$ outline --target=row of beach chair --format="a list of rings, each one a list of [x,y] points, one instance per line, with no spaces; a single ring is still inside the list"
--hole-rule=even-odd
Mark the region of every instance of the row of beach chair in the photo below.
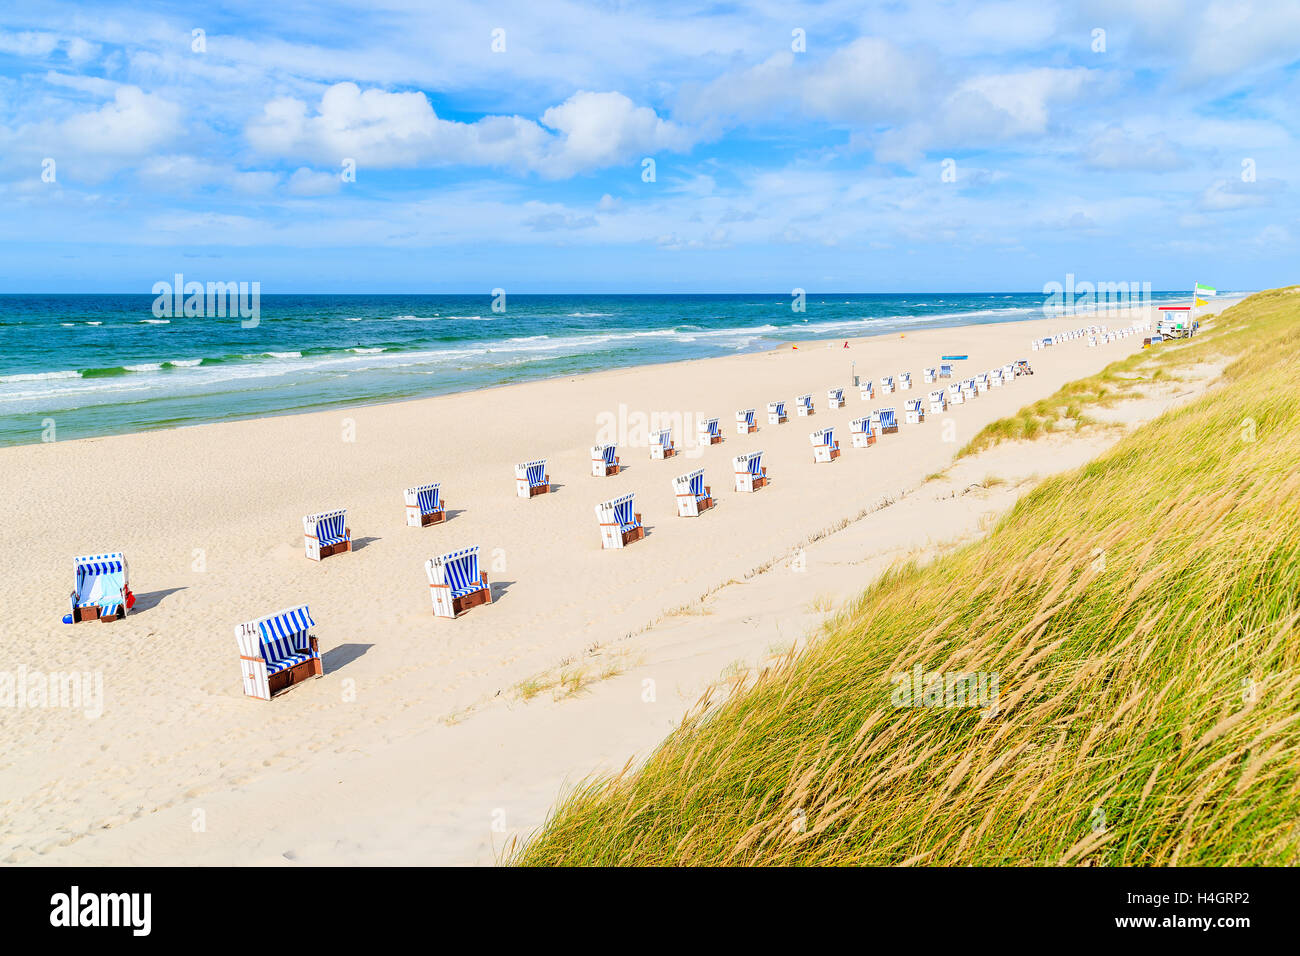
[[[323,676],[323,664],[309,607],[304,604],[235,625],[245,695],[266,701],[305,680]],[[74,558],[75,586],[65,623],[121,620],[136,601],[129,587],[127,561],[121,552]],[[487,574],[479,568],[477,545],[430,558],[425,565],[435,617],[453,619],[477,606],[493,603]],[[344,508],[307,515],[303,518],[304,552],[313,561],[352,551],[352,537]],[[635,494],[627,493],[594,506],[603,549],[623,548],[646,536],[640,513],[635,510]],[[928,411],[934,415],[1019,375],[1032,374],[1026,359],[929,392]],[[407,487],[403,492],[406,526],[423,528],[445,522],[448,510],[439,482]],[[671,479],[679,517],[698,517],[716,505],[702,467]],[[896,409],[884,406],[848,423],[852,447],[872,447],[880,436],[898,432]],[[754,493],[770,482],[761,449],[732,457],[735,492]],[[518,497],[531,498],[552,491],[546,458],[517,464],[514,472]],[[841,457],[833,425],[810,433],[814,463],[830,463]],[[592,475],[603,478],[619,474],[621,467],[616,445],[606,443],[592,446]],[[651,434],[649,444],[651,460],[668,460],[679,454],[669,428]],[[701,420],[696,439],[705,446],[723,442],[718,418]],[[927,405],[919,397],[904,402],[904,423],[923,423]],[[880,378],[881,393],[911,389],[911,374]],[[754,408],[736,412],[737,433],[757,433]],[[924,380],[928,385],[953,375],[951,364],[924,369]],[[767,403],[769,425],[788,422],[784,401]],[[795,398],[796,415],[811,416],[816,410],[810,392]],[[834,387],[827,390],[827,405],[833,409],[844,408],[843,388]],[[872,381],[859,384],[862,400],[876,396]]]

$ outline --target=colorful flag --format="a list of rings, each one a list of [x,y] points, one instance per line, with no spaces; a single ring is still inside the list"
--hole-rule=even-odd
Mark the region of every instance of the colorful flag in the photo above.
[[[1215,288],[1198,283],[1195,284],[1194,291],[1194,295],[1202,297],[1211,297],[1216,296],[1217,293]]]
[[[1195,306],[1204,306],[1209,304],[1205,299],[1197,298],[1196,297],[1195,302]]]

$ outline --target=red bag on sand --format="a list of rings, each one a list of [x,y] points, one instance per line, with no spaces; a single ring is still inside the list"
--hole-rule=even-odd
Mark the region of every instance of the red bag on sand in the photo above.
[[[126,602],[126,606],[128,610],[133,608],[136,602],[136,598],[132,591],[128,588],[125,592]]]

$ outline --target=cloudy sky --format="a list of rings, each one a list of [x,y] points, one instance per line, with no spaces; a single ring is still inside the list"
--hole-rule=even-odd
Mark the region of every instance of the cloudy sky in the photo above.
[[[1122,0],[876,3],[864,2],[703,4],[510,0],[225,2],[220,14],[201,4],[8,2],[0,12],[0,291],[142,291],[177,272],[201,281],[261,281],[263,291],[781,291],[1036,291],[1069,273],[1094,281],[1150,281],[1156,289],[1185,288],[1194,280],[1244,290],[1300,282],[1300,3],[1295,0]]]

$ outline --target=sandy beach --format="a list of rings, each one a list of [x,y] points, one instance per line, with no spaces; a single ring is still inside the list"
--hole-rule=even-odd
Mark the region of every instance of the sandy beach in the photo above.
[[[730,662],[784,652],[816,627],[829,607],[788,607],[792,595],[751,580],[727,591],[728,607],[702,608],[700,598],[768,563],[787,563],[804,543],[913,490],[984,426],[1141,347],[1140,335],[1091,349],[1083,339],[1031,354],[1029,339],[1100,320],[1117,329],[1132,317],[1116,313],[1099,319],[1046,319],[828,342],[725,358],[607,372],[414,401],[104,438],[0,449],[0,483],[11,506],[0,568],[11,605],[0,635],[5,670],[102,674],[102,714],[58,706],[0,711],[0,860],[9,863],[485,863],[512,838],[538,825],[564,782],[619,765],[658,740]],[[802,594],[862,587],[906,546],[932,548],[977,531],[982,516],[1015,500],[1012,486],[991,505],[981,494],[923,499],[822,540],[797,577]],[[266,704],[242,696],[233,625],[302,602],[311,606],[326,674]],[[927,393],[921,372],[945,354],[968,354],[956,367],[962,378],[1025,357],[1036,372],[863,449],[850,447],[849,420]],[[124,550],[138,607],[123,622],[62,625],[74,555]],[[453,621],[434,619],[422,563],[432,555],[479,544],[495,600]],[[674,430],[680,456],[652,462],[647,446],[619,443],[623,473],[604,479],[590,474],[590,449],[603,427],[637,438],[654,413],[691,426]],[[356,551],[316,564],[302,555],[302,515],[346,507]],[[621,551],[601,551],[593,505],[633,491],[648,537]],[[1003,453],[1001,476],[1042,474],[1085,461],[1044,441]],[[439,480],[450,520],[425,530],[405,527],[402,488]],[[699,518],[677,518],[670,479],[701,466],[719,505]],[[732,456],[762,448],[771,486],[749,496],[732,491]],[[545,456],[555,493],[527,501],[516,497],[513,464]],[[850,380],[850,362],[863,379],[912,372],[913,389],[862,401]],[[814,465],[808,433],[833,424],[843,453],[836,462]],[[767,606],[790,611],[779,634],[744,626]],[[719,417],[725,443],[696,448],[695,421]],[[759,433],[736,435],[734,412],[756,407]],[[764,405],[779,398],[791,405],[788,424],[768,425]],[[811,391],[816,415],[795,417],[793,397]],[[827,409],[830,386],[845,387],[845,408]]]

